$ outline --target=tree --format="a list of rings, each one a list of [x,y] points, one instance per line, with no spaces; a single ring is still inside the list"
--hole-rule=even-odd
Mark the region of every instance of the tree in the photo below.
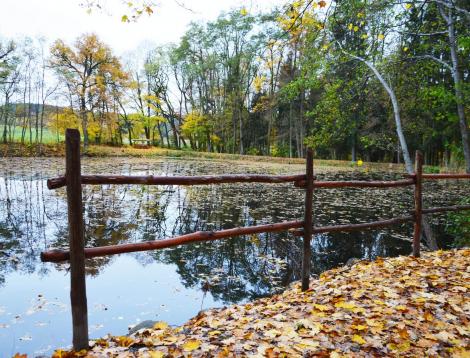
[[[79,129],[80,125],[80,118],[74,113],[72,109],[68,108],[65,108],[61,111],[50,115],[48,123],[49,123],[48,127],[54,132],[58,135],[64,135],[67,128]]]
[[[89,145],[88,125],[88,116],[96,105],[94,101],[94,96],[101,94],[106,90],[109,82],[120,78],[125,79],[126,75],[122,69],[120,61],[112,53],[111,49],[106,45],[94,34],[86,34],[77,39],[73,47],[70,47],[61,40],[57,40],[53,45],[51,49],[51,57],[50,62],[60,78],[67,83],[72,95],[78,103],[77,105],[80,116],[85,149]]]
[[[465,36],[468,36],[468,21],[464,20],[470,20],[470,11],[465,9],[465,3],[459,8],[458,1],[444,0],[433,0],[428,4],[420,5],[423,1],[415,0],[417,11],[423,14],[413,14],[422,18],[426,12],[436,11],[440,14],[443,24],[433,20],[432,24],[437,24],[438,29],[433,29],[425,32],[420,28],[424,22],[420,21],[412,33],[408,33],[409,37],[418,36],[431,37],[438,43],[445,44],[446,53],[438,55],[430,53],[418,54],[413,57],[433,60],[442,66],[451,73],[453,81],[453,88],[463,151],[467,173],[470,173],[470,148],[468,124],[466,117],[464,105],[465,101],[464,94],[464,84],[460,62],[459,53],[465,51],[468,47]],[[447,36],[447,41],[443,41],[442,35]],[[433,45],[433,49],[435,53],[437,46]],[[459,49],[459,44],[463,45]]]

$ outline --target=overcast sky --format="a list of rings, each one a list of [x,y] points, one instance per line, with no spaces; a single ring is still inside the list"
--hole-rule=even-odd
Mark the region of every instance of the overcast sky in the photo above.
[[[50,42],[58,38],[71,42],[81,34],[94,32],[120,55],[124,53],[149,44],[155,44],[159,45],[171,42],[177,42],[191,21],[203,21],[215,19],[222,11],[226,11],[243,6],[250,12],[269,9],[276,5],[283,4],[286,0],[176,0],[160,0],[152,16],[144,16],[136,23],[122,23],[120,18],[126,12],[122,5],[122,0],[103,0],[106,9],[102,12],[96,11],[90,15],[78,5],[84,0],[0,0],[0,12],[3,16],[0,25],[0,36],[6,38],[18,38],[26,35],[31,37],[44,36]],[[187,9],[177,4],[183,4]]]

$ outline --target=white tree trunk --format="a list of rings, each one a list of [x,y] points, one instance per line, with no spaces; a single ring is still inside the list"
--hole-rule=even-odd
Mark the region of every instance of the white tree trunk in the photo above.
[[[403,156],[406,169],[409,174],[412,174],[414,171],[413,166],[406,141],[403,131],[402,126],[400,113],[400,109],[397,98],[394,91],[377,69],[372,63],[362,58],[351,54],[347,54],[350,56],[364,63],[372,70],[374,74],[387,92],[391,100],[393,108],[397,135],[399,140]]]
[[[391,100],[394,112],[397,136],[398,136],[405,164],[406,171],[410,174],[414,173],[413,163],[412,163],[405,137],[402,128],[399,104],[394,91],[377,69],[374,64],[360,57],[348,53],[343,50],[347,55],[366,64],[373,72],[388,94]],[[424,231],[424,235],[428,246],[431,250],[437,250],[438,248],[436,240],[433,234],[431,226],[424,216],[423,217],[422,223]]]
[[[448,26],[448,33],[449,43],[452,65],[452,72],[454,84],[454,88],[457,105],[457,109],[460,129],[466,168],[466,172],[470,174],[470,148],[467,124],[463,103],[464,100],[462,90],[462,82],[460,72],[458,66],[458,59],[454,20],[455,22],[455,17],[450,9],[448,15],[446,15],[441,5],[440,10],[441,14]]]

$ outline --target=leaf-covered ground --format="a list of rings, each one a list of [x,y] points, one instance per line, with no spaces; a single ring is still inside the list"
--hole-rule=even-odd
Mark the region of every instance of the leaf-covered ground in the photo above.
[[[311,289],[303,294],[297,284],[282,294],[246,304],[211,310],[201,313],[181,327],[173,328],[162,322],[156,323],[153,329],[142,329],[128,337],[106,337],[93,342],[93,347],[86,355],[90,357],[114,356],[169,357],[198,356],[235,357],[243,356],[280,357],[311,356],[330,357],[352,356],[470,357],[470,249],[424,253],[420,259],[410,257],[380,258],[373,262],[362,261],[350,266],[324,272],[319,279],[311,281]],[[56,356],[67,356],[65,352],[57,351]]]

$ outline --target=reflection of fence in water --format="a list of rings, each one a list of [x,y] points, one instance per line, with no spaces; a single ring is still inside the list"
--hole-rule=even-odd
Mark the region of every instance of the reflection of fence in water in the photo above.
[[[419,258],[422,215],[448,211],[469,210],[470,205],[459,205],[422,209],[422,179],[434,180],[443,179],[470,179],[470,174],[422,174],[423,160],[421,153],[416,152],[415,173],[402,180],[390,181],[316,181],[313,172],[313,152],[308,149],[306,163],[306,174],[296,175],[260,175],[256,174],[205,176],[127,176],[81,175],[80,150],[80,136],[78,130],[66,129],[66,176],[48,180],[48,188],[53,189],[66,186],[67,193],[70,251],[54,250],[43,252],[41,256],[42,261],[53,262],[70,260],[71,282],[71,298],[73,329],[73,344],[75,351],[88,347],[88,326],[85,275],[85,259],[90,258],[132,252],[162,249],[196,242],[216,240],[244,235],[273,232],[289,231],[298,236],[303,236],[303,253],[301,278],[302,282],[302,290],[307,290],[309,286],[311,253],[311,236],[317,233],[357,231],[383,227],[414,221],[413,248],[413,255]],[[82,192],[82,184],[95,184],[186,185],[202,185],[228,183],[281,183],[292,182],[297,187],[305,189],[304,221],[292,221],[214,231],[200,231],[163,240],[88,248],[85,249]],[[405,216],[365,223],[315,227],[313,220],[313,190],[323,188],[365,187],[377,188],[404,187],[414,185],[414,210]]]

